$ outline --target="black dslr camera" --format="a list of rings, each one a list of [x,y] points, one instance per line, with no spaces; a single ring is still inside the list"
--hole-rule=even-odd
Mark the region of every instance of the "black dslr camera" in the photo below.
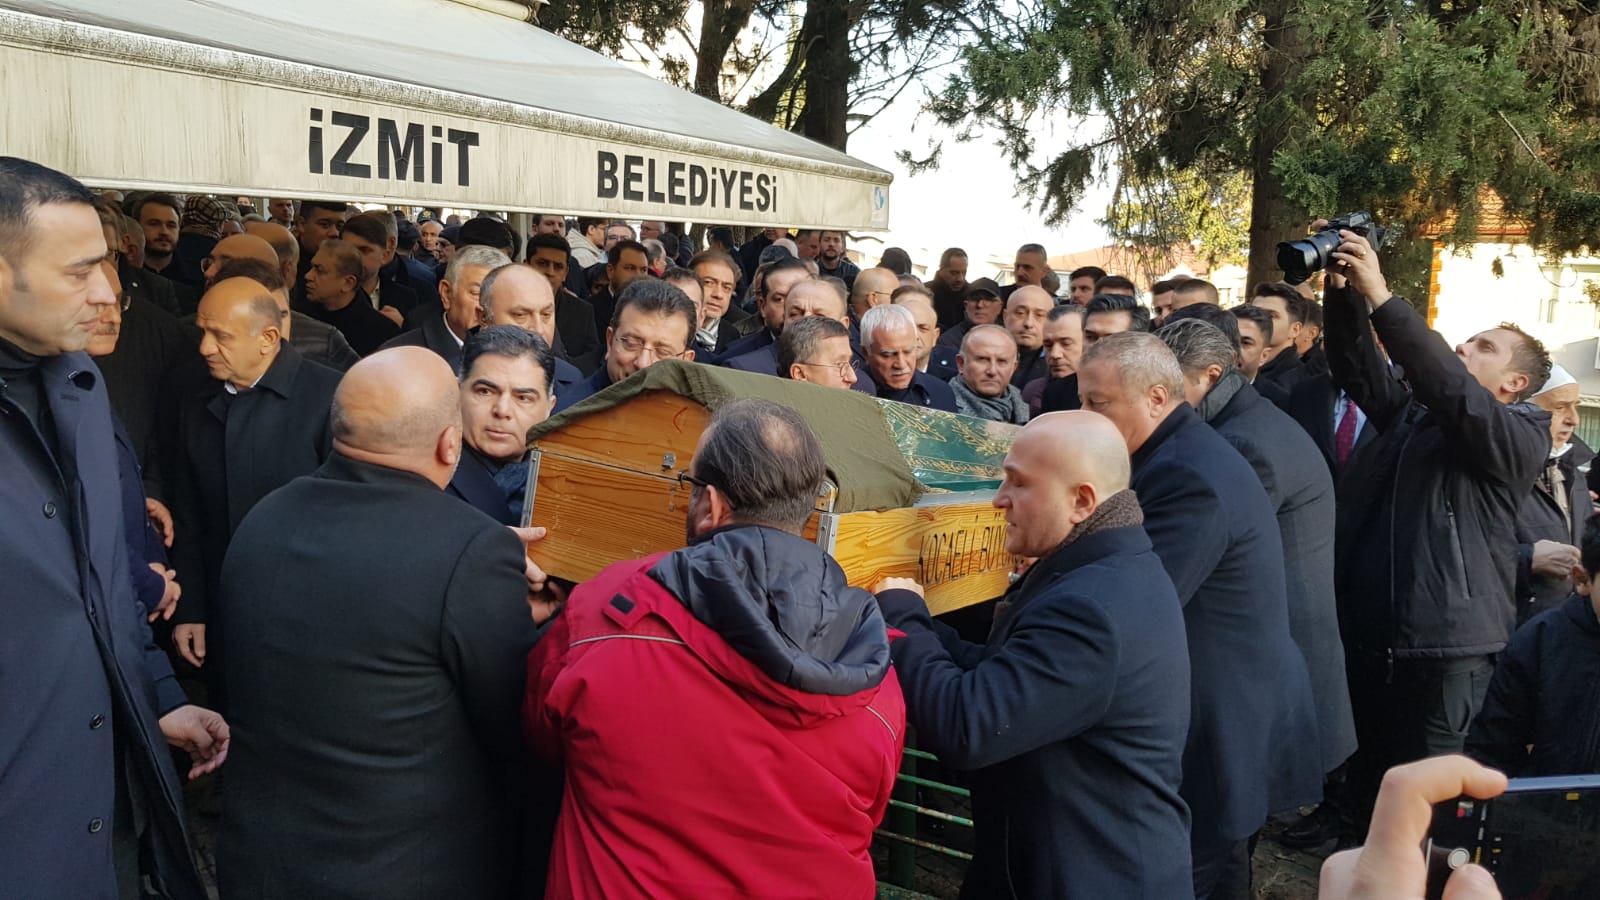
[[[1339,234],[1339,230],[1348,230],[1366,237],[1375,249],[1384,242],[1385,230],[1377,224],[1371,213],[1363,211],[1347,214],[1330,220],[1324,228],[1306,239],[1279,243],[1277,250],[1277,260],[1286,282],[1292,285],[1304,283],[1315,272],[1326,268],[1333,253],[1343,241]]]

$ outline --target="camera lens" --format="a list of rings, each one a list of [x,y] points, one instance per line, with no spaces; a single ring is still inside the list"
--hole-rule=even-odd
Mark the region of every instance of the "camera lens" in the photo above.
[[[1277,258],[1280,269],[1284,272],[1284,280],[1290,284],[1299,284],[1308,280],[1311,274],[1325,268],[1342,240],[1337,230],[1330,228],[1319,232],[1306,239],[1278,244]]]

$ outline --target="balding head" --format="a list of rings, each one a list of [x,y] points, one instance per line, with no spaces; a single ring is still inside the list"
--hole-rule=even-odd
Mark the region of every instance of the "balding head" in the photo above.
[[[419,347],[399,347],[378,352],[360,361],[343,376],[333,401],[331,419],[334,448],[344,455],[360,461],[423,475],[442,489],[450,481],[459,458],[461,439],[461,415],[459,385],[448,363],[433,351]]]
[[[869,307],[890,304],[894,291],[900,286],[897,274],[886,268],[877,267],[863,270],[857,275],[851,290],[850,307],[858,319]]]
[[[540,336],[548,346],[555,346],[555,298],[547,278],[529,266],[511,263],[491,270],[482,282],[479,291],[479,301],[483,325],[514,325]]]
[[[1121,434],[1111,421],[1096,413],[1081,411],[1048,413],[1031,420],[1021,431],[1004,462],[1005,480],[992,502],[1005,512],[1008,525],[1006,551],[1019,556],[1044,557],[1060,547],[1078,525],[1090,517],[1107,498],[1129,488],[1131,473],[1129,454]]]
[[[228,278],[219,281],[207,290],[198,306],[195,324],[203,333],[199,349],[213,378],[230,383],[241,389],[253,386],[270,368],[278,353],[281,337],[279,308],[270,291],[262,283],[246,278]]]
[[[238,259],[252,259],[278,268],[278,258],[272,247],[262,238],[246,234],[238,234],[222,238],[214,246],[209,256],[210,261],[203,273],[208,287],[216,281],[218,271],[225,263]]]
[[[785,321],[809,315],[821,316],[846,324],[848,320],[845,309],[845,299],[837,288],[824,280],[805,280],[793,286],[787,296],[785,306]]]
[[[265,240],[274,250],[280,267],[291,276],[297,271],[300,249],[299,242],[287,228],[276,222],[249,222],[245,224],[245,234]],[[286,281],[292,282],[292,277],[286,276]]]
[[[1015,289],[1007,300],[1003,317],[1004,325],[1016,341],[1021,352],[1025,354],[1034,354],[1042,348],[1044,325],[1050,312],[1056,306],[1054,297],[1042,287],[1025,285]]]

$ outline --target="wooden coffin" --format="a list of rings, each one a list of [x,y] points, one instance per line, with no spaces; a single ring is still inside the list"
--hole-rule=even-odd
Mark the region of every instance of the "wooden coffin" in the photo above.
[[[548,537],[530,547],[530,556],[547,574],[578,583],[614,562],[681,548],[686,542],[686,510],[690,488],[677,477],[689,469],[697,443],[710,420],[712,407],[733,396],[799,397],[794,405],[820,433],[834,483],[828,484],[804,533],[834,555],[853,585],[869,588],[884,576],[913,577],[925,586],[930,609],[938,614],[996,597],[1005,591],[1015,561],[1004,550],[1006,527],[1002,513],[991,505],[999,464],[1015,428],[875,400],[853,393],[718,369],[710,392],[678,376],[700,376],[693,364],[656,364],[684,366],[680,373],[657,372],[646,384],[634,384],[645,372],[567,411],[536,429],[530,440],[530,471],[524,521],[548,528]],[[873,451],[879,456],[866,462],[904,465],[911,490],[862,490],[861,479],[897,480],[880,465],[859,465]],[[841,417],[855,417],[856,431],[840,432]],[[886,494],[905,505],[884,505]],[[884,446],[899,459],[884,461]],[[622,388],[626,398],[607,397]],[[889,443],[875,442],[880,430]]]

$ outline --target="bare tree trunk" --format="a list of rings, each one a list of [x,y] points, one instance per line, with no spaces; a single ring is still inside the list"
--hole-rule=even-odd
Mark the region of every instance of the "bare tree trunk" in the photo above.
[[[702,15],[699,44],[696,48],[693,87],[695,93],[721,103],[725,101],[721,94],[721,69],[738,36],[748,24],[755,6],[755,0],[706,0],[702,4]]]
[[[801,45],[809,44],[810,49],[801,78],[804,92],[804,105],[794,129],[810,138],[843,151],[848,139],[847,115],[849,106],[849,86],[858,66],[850,55],[850,35],[853,25],[851,4],[846,0],[808,0],[800,34]]]
[[[1262,7],[1265,23],[1265,64],[1261,74],[1261,107],[1268,115],[1257,120],[1251,151],[1251,171],[1253,184],[1247,272],[1247,291],[1253,292],[1256,285],[1282,279],[1276,260],[1276,247],[1279,242],[1304,236],[1309,219],[1306,210],[1286,198],[1281,180],[1272,171],[1273,157],[1287,136],[1286,124],[1281,115],[1273,112],[1277,99],[1285,93],[1302,67],[1306,51],[1302,37],[1297,30],[1285,27],[1285,20],[1292,4],[1287,0],[1268,0]],[[1326,211],[1330,216],[1338,211]]]

